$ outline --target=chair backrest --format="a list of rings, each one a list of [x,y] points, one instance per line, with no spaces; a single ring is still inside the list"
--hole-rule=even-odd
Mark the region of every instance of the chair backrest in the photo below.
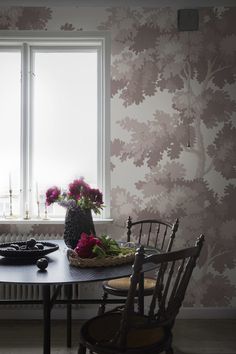
[[[145,256],[143,245],[139,248],[135,256],[135,260],[133,266],[133,272],[131,276],[131,283],[123,314],[117,343],[123,347],[125,346],[126,340],[126,334],[131,326],[130,319],[132,319],[135,311],[135,298],[136,288],[146,263],[152,263],[156,265],[158,269],[155,289],[147,312],[146,322],[138,327],[144,328],[157,327],[162,325],[170,328],[171,329],[184,299],[185,293],[198,257],[202,248],[204,240],[204,236],[202,234],[197,240],[194,247],[186,248],[178,251],[147,256]],[[144,296],[142,290],[139,294],[140,298]]]
[[[167,223],[159,220],[153,219],[140,220],[133,222],[130,216],[129,217],[126,224],[127,226],[127,242],[132,242],[130,241],[136,242],[143,245],[150,246],[157,248],[166,252],[171,252],[172,247],[179,224],[179,220],[177,218],[174,224]]]

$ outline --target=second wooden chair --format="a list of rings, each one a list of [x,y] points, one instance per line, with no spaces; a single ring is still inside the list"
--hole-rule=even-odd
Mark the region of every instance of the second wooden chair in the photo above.
[[[163,252],[170,252],[172,248],[176,233],[178,229],[179,223],[178,219],[172,224],[155,219],[149,219],[141,220],[133,222],[129,215],[127,222],[127,242],[131,242],[148,247],[153,247],[157,249],[157,251]],[[125,298],[127,297],[130,285],[130,280],[129,276],[124,278],[114,279],[103,282],[103,291],[104,291],[101,304],[99,308],[98,314],[100,315],[105,312],[105,308],[109,294],[112,295]],[[144,277],[144,296],[152,295],[156,282],[156,280],[152,277]],[[138,288],[137,290],[137,296],[138,294]]]

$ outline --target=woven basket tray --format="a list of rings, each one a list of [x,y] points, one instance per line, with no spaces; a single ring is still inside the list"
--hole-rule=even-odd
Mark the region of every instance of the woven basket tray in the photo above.
[[[77,253],[71,249],[67,249],[67,257],[71,265],[82,268],[97,267],[103,267],[114,266],[128,263],[132,263],[134,260],[135,254],[134,250],[131,250],[130,253],[124,254],[126,255],[110,256],[101,258],[97,257],[93,258],[82,258],[78,257]]]

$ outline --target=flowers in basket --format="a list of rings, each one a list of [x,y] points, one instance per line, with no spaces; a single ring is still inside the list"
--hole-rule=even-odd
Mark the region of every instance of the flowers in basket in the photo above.
[[[80,238],[75,249],[74,250],[78,256],[78,257],[83,258],[96,258],[94,257],[102,258],[106,257],[124,255],[134,253],[136,250],[129,247],[120,247],[118,243],[113,239],[107,235],[103,235],[99,237],[97,237],[92,234],[89,235],[85,233],[82,233]]]
[[[102,235],[101,237],[97,237],[92,234],[82,233],[80,239],[79,239],[75,248],[67,250],[67,257],[71,265],[78,267],[104,267],[118,265],[133,262],[135,254],[135,248],[125,247],[120,247],[118,243],[107,235]]]
[[[56,186],[49,188],[46,192],[46,203],[48,206],[55,202],[62,206],[68,208],[72,208],[79,207],[83,210],[88,209],[93,210],[95,214],[99,214],[101,210],[102,210],[104,206],[103,201],[103,196],[99,189],[90,188],[92,187],[84,181],[84,178],[80,177],[82,178],[77,179],[70,183],[68,187],[68,191],[64,192]]]

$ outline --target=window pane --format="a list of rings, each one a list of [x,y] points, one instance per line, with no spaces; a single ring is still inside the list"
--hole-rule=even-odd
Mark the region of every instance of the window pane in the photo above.
[[[34,86],[33,109],[34,127],[33,142],[33,175],[34,185],[38,184],[38,190],[44,193],[47,188],[53,185],[65,188],[75,178],[84,176],[87,182],[95,186],[97,185],[97,52],[80,52],[76,51],[64,52],[35,52],[34,59]]]
[[[21,83],[20,79],[21,67],[21,56],[20,51],[0,51],[0,102],[1,131],[0,148],[0,161],[1,165],[0,184],[0,216],[9,215],[9,175],[11,180],[11,185],[13,192],[13,211],[14,215],[19,214],[19,200],[20,178],[20,117]]]

